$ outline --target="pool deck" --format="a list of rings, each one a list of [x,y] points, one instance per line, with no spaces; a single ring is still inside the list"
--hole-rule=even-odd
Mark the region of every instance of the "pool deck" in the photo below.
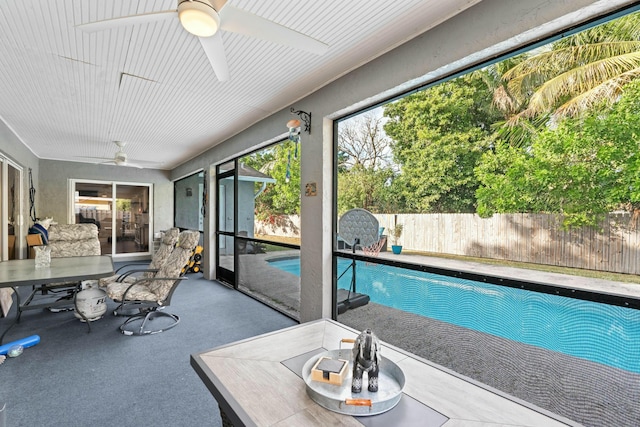
[[[542,285],[550,285],[571,290],[582,290],[620,297],[634,299],[640,301],[640,284],[607,280],[521,268],[510,267],[479,262],[464,261],[444,258],[412,254],[403,254],[397,255],[390,252],[380,252],[379,258],[423,265],[452,271],[505,279],[509,279]],[[299,306],[300,281],[298,276],[284,272],[274,267],[255,268],[259,265],[265,265],[269,259],[300,255],[298,250],[249,255],[240,255],[251,261],[241,263],[240,271],[243,282],[251,284],[251,291],[264,295],[269,295],[284,304],[283,309],[295,317]],[[220,261],[231,262],[231,257],[225,257]]]
[[[371,302],[366,306],[350,310],[338,317],[338,321],[358,330],[370,328],[377,332],[379,337],[425,359],[515,397],[536,407],[540,407],[559,415],[564,420],[570,419],[575,425],[594,426],[636,426],[640,415],[637,399],[640,394],[640,375],[579,358],[504,339],[465,328],[391,309]],[[496,265],[409,254],[396,255],[385,251],[379,257],[461,272],[529,282],[614,295],[628,299],[640,299],[640,284],[636,284]]]
[[[545,285],[552,285],[563,288],[589,291],[619,296],[640,299],[640,284],[615,281],[542,271],[489,264],[410,254],[402,254],[396,255],[390,252],[381,252],[378,257],[387,259],[410,263],[414,263],[461,272],[511,279]]]

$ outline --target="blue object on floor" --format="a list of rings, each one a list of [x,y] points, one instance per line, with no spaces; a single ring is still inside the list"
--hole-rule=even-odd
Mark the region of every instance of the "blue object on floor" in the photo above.
[[[40,338],[39,335],[33,335],[25,338],[8,343],[0,346],[0,355],[4,355],[8,353],[9,349],[14,346],[21,346],[24,348],[26,348],[34,346],[40,342]]]

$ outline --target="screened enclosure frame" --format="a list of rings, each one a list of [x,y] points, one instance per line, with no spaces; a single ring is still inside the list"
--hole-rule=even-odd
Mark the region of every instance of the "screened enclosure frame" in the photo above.
[[[277,182],[263,173],[244,164],[242,160],[260,152],[274,149],[289,140],[280,140],[216,165],[216,177],[215,182],[217,198],[215,205],[216,218],[215,222],[216,256],[216,277],[230,287],[246,294],[295,320],[299,320],[299,288],[299,278],[296,283],[291,275],[269,266],[269,259],[272,252],[283,254],[299,253],[299,245],[255,236],[256,210],[255,200],[265,191],[265,184]],[[293,286],[295,290],[285,292],[285,296],[276,296],[283,292],[278,282],[269,280],[279,274],[287,276],[284,280],[289,286]],[[298,294],[298,299],[287,301],[292,292]]]
[[[608,332],[595,328],[587,335],[571,336],[573,340],[587,344],[598,340],[602,333],[616,335],[616,349],[606,356],[627,360],[640,351],[637,342],[625,337],[625,330],[617,322],[637,318],[640,310],[640,298],[619,293],[550,284],[540,280],[524,280],[483,273],[444,268],[382,256],[378,257],[339,249],[338,244],[338,135],[341,122],[381,106],[503,60],[630,13],[640,10],[640,6],[636,4],[582,25],[569,28],[551,37],[482,61],[464,70],[455,72],[334,120],[333,125],[333,183],[332,318],[356,329],[370,327],[387,334],[387,342],[400,347],[415,346],[408,351],[428,350],[434,353],[417,353],[422,357],[552,412],[579,422],[591,419],[593,405],[607,405],[612,401],[621,406],[609,410],[618,416],[617,425],[629,425],[638,414],[636,407],[637,397],[640,393],[638,365],[632,369],[605,364],[551,350],[541,349],[524,341],[515,341],[513,348],[509,343],[511,339],[476,330],[461,335],[460,341],[447,328],[437,329],[448,322],[393,308],[390,301],[388,307],[373,297],[395,292],[391,287],[396,285],[402,289],[396,292],[407,299],[416,298],[415,305],[430,305],[443,304],[437,298],[438,283],[425,285],[424,293],[432,297],[410,295],[414,282],[391,283],[382,278],[381,272],[385,268],[401,269],[401,275],[411,276],[415,273],[437,275],[440,281],[456,286],[468,286],[458,281],[471,281],[526,295],[523,299],[528,303],[522,311],[513,313],[514,320],[531,317],[553,329],[564,329],[570,336],[573,326],[583,327],[591,313],[586,308],[576,318],[564,319],[570,309],[557,318],[535,317],[534,305],[553,305],[555,301],[562,300],[572,309],[584,302],[588,308],[592,302],[600,310],[613,313]],[[372,298],[367,309],[357,308],[338,314],[337,295],[339,287],[345,290],[348,275],[339,282],[345,262],[354,264],[354,269],[366,265],[375,270],[365,287],[356,285],[359,292],[371,293]],[[451,367],[444,361],[449,351],[453,353],[469,351],[469,360],[478,353],[490,357],[479,358],[477,368],[479,378],[475,377],[476,367],[465,370],[464,361],[451,360]],[[483,321],[481,307],[475,307],[473,300],[458,300],[447,310],[462,312],[469,310],[469,314]],[[516,358],[525,368],[508,377],[500,378],[509,362],[502,352]],[[437,330],[448,338],[438,341],[437,348],[429,348],[430,333]],[[565,396],[576,396],[576,402],[556,401],[555,390]],[[501,382],[518,383],[521,395],[515,394]],[[590,390],[588,403],[582,404],[577,390]],[[384,320],[375,319],[376,304],[380,305]],[[576,375],[576,366],[587,366],[583,376]],[[551,360],[559,353],[558,359],[547,364],[543,354],[551,354]],[[528,324],[523,321],[523,336],[528,333]],[[395,320],[390,320],[394,310],[401,312]],[[526,350],[521,353],[509,353],[514,348]],[[398,321],[400,328],[392,329],[391,323]],[[355,310],[367,310],[365,318]],[[425,319],[429,325],[416,321],[417,317]],[[529,400],[528,390],[533,390],[534,397]],[[603,394],[596,391],[600,387],[606,387]],[[398,342],[393,340],[410,339],[410,342]],[[621,395],[611,394],[612,390],[618,390]],[[363,276],[359,271],[356,281]],[[465,326],[458,330],[470,331]],[[459,328],[456,323],[451,329]]]

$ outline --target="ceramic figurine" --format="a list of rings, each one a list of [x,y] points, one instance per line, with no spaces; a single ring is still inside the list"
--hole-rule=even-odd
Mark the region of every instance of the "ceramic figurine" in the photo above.
[[[370,329],[366,329],[357,337],[352,351],[353,363],[352,388],[352,393],[359,393],[362,389],[362,381],[363,373],[367,371],[368,377],[368,390],[371,392],[378,392],[378,379],[380,364],[380,347],[378,339]]]

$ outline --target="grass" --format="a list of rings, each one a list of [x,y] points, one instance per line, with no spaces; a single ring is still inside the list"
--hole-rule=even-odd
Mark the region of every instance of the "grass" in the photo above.
[[[640,284],[640,275],[635,275],[573,268],[549,265],[519,262],[503,260],[463,256],[447,254],[403,250],[403,254],[412,255],[410,254],[473,262],[491,265],[528,269],[547,272],[564,274],[585,277],[605,280]]]

